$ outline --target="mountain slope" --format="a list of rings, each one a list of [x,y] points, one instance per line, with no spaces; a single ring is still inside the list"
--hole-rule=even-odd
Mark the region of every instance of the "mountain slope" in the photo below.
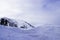
[[[48,25],[48,26],[37,27],[37,28],[29,30],[22,30],[18,28],[13,27],[13,28],[6,26],[0,26],[0,40],[60,40],[60,26],[52,26]]]

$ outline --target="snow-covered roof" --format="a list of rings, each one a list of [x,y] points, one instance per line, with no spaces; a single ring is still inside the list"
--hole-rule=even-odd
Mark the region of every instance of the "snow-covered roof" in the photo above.
[[[16,23],[18,22],[13,19],[8,18],[6,17],[1,17],[3,18],[7,20],[11,23],[15,23],[18,24]],[[1,18],[0,19],[1,21]]]

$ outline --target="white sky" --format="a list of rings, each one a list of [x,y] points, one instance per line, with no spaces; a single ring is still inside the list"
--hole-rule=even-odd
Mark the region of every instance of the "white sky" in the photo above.
[[[15,14],[23,12],[17,7],[18,5],[17,1],[18,2],[17,0],[0,0],[0,17],[7,17],[5,16],[11,17],[11,15],[15,15]]]

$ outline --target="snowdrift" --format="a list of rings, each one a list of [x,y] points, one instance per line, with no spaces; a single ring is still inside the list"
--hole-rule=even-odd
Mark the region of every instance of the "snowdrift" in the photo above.
[[[60,26],[53,26],[47,25],[49,26],[42,26],[29,30],[22,30],[18,28],[14,27],[10,28],[12,27],[5,26],[1,26],[0,24],[0,40],[60,40]]]

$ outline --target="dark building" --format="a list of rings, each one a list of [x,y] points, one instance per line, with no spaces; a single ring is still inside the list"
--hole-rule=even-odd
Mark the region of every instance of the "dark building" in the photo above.
[[[14,21],[8,18],[1,18],[0,21],[0,25],[9,26],[14,27],[18,27],[16,22],[12,22]]]

